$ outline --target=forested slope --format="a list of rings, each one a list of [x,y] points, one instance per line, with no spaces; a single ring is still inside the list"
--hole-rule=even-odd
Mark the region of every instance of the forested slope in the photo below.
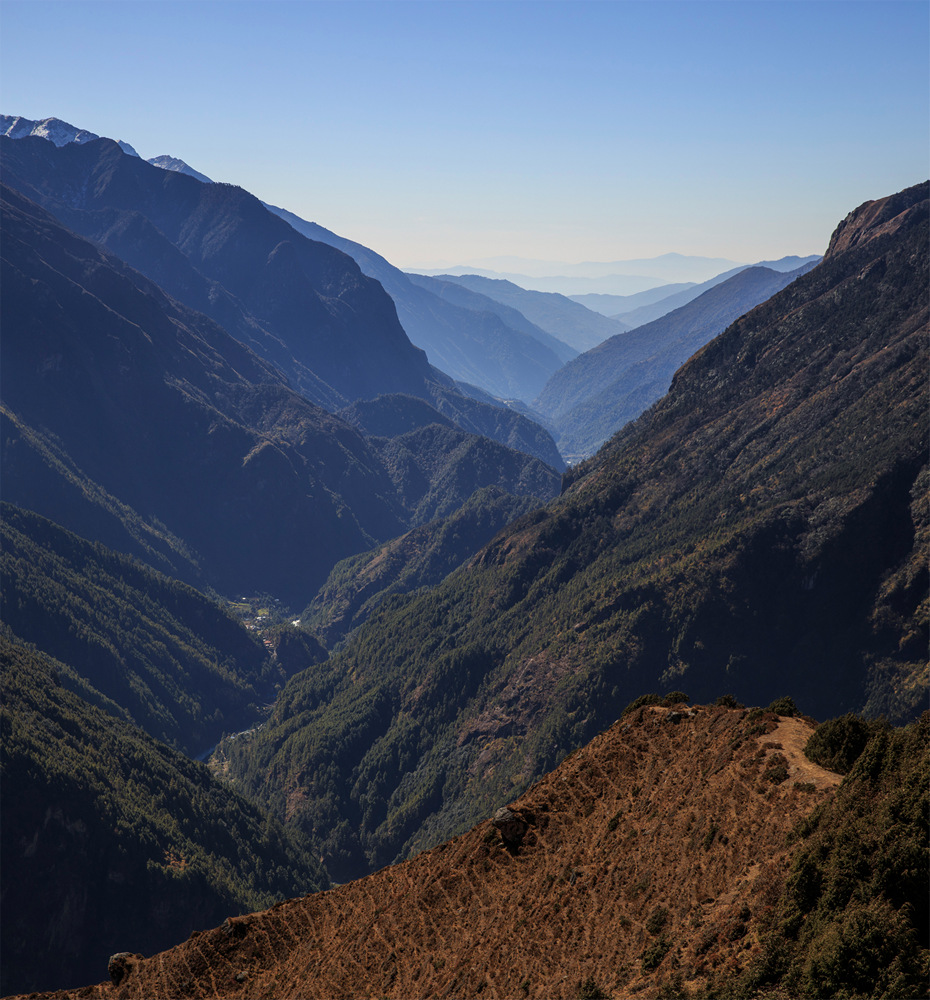
[[[153,737],[195,756],[214,744],[224,734],[250,725],[284,674],[269,661],[265,647],[222,609],[192,588],[164,576],[133,559],[84,540],[39,515],[0,503],[0,619],[17,637],[65,663],[76,676],[63,681],[89,701],[118,708],[119,715],[136,723]]]
[[[119,951],[156,951],[184,940],[191,932],[298,892],[326,887],[327,878],[304,844],[209,774],[208,768],[187,758],[71,691],[70,669],[12,638],[5,626],[0,637],[0,666],[3,674],[2,743],[0,794],[2,798],[2,993],[65,987],[99,979],[106,972],[108,956]]]

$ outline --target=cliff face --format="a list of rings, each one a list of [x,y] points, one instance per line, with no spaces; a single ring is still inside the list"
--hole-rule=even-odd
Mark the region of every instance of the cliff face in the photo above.
[[[813,728],[809,721],[741,710],[680,705],[636,709],[575,754],[521,798],[465,834],[414,859],[339,888],[283,903],[264,912],[230,920],[158,956],[125,960],[122,982],[81,992],[87,998],[269,997],[278,1000],[356,996],[409,997],[458,996],[576,998],[585,985],[626,996],[645,987],[645,997],[673,973],[696,987],[720,970],[734,976],[760,953],[762,932],[776,904],[790,858],[786,837],[796,823],[833,792],[841,777],[808,761],[801,752]]]

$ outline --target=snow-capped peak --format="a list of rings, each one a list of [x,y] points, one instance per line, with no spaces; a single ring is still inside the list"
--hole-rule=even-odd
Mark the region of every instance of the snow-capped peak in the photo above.
[[[48,118],[38,121],[29,120],[19,116],[0,115],[0,134],[16,139],[31,136],[41,137],[52,142],[59,147],[72,142],[82,144],[101,137],[96,134],[76,127],[56,118]],[[119,140],[118,144],[126,154],[138,157],[136,150],[126,142]]]
[[[210,178],[192,168],[182,160],[165,154],[153,158],[149,158],[147,162],[162,169],[169,170],[185,174],[193,177],[203,183],[213,183]]]

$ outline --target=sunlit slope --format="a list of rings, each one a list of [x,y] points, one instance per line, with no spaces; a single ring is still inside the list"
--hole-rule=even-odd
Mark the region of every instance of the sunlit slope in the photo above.
[[[924,996],[926,961],[928,719],[896,732],[848,718],[815,731],[821,747],[844,744],[851,730],[864,736],[848,749],[845,780],[804,756],[814,723],[794,715],[788,698],[774,711],[677,704],[636,709],[578,751],[526,793],[458,838],[358,881],[223,923],[160,955],[129,955],[110,964],[112,981],[80,992],[88,1000],[177,1000],[182,997],[303,999],[359,996],[397,998],[453,996],[550,999],[780,996],[902,1000]]]

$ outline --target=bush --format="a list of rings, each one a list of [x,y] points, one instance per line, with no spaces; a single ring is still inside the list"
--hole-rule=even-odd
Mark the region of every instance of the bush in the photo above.
[[[763,780],[770,782],[773,784],[779,784],[785,781],[789,776],[788,762],[784,755],[777,753],[771,757],[762,776]]]
[[[663,700],[660,695],[653,693],[649,693],[640,696],[628,705],[622,713],[622,718],[638,709],[645,706],[660,705]]]
[[[787,717],[792,717],[799,714],[795,703],[791,697],[785,696],[774,701],[768,706],[767,711],[772,712],[780,716]]]
[[[646,930],[654,936],[659,934],[663,929],[667,922],[669,914],[666,908],[658,906],[651,914],[645,923]]]
[[[725,694],[717,698],[715,705],[718,707],[722,707],[734,709],[743,709],[745,706],[741,703],[731,694]]]
[[[844,716],[824,722],[815,730],[804,749],[805,755],[813,762],[825,768],[844,775],[850,771],[871,737],[874,726],[852,712]]]
[[[644,950],[641,962],[641,968],[644,973],[652,971],[660,965],[671,947],[671,942],[664,935]]]
[[[593,978],[589,976],[580,986],[579,992],[578,996],[580,1000],[609,1000],[609,995],[600,988]]]
[[[669,707],[675,704],[682,703],[689,704],[691,699],[687,694],[681,691],[674,691],[664,696],[661,703],[663,707]]]

